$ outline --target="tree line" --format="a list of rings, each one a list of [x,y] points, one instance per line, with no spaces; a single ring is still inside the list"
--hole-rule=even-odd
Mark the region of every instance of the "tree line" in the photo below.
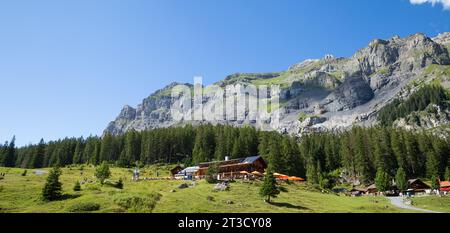
[[[449,135],[436,135],[427,131],[415,132],[387,127],[375,127],[369,128],[355,127],[348,131],[315,133],[305,135],[300,138],[274,132],[259,131],[252,127],[237,128],[223,125],[214,126],[209,124],[195,127],[188,125],[183,127],[163,128],[140,132],[133,131],[117,136],[106,134],[102,137],[93,136],[86,138],[67,138],[46,143],[42,139],[38,144],[15,148],[15,138],[0,147],[0,166],[30,168],[36,168],[77,164],[88,164],[97,165],[105,162],[122,167],[141,166],[158,163],[180,163],[192,165],[207,161],[222,160],[226,157],[233,158],[261,155],[268,163],[272,171],[304,177],[311,182],[325,187],[330,186],[337,175],[343,172],[350,178],[357,179],[366,184],[372,183],[376,178],[377,172],[383,171],[390,178],[394,178],[400,167],[408,177],[434,177],[444,179],[448,173],[450,148]]]
[[[415,111],[421,111],[431,104],[434,104],[443,108],[444,109],[448,109],[450,101],[450,92],[438,84],[432,84],[424,86],[411,95],[405,100],[395,99],[389,104],[385,106],[379,111],[378,115],[378,119],[381,125],[386,126],[391,126],[395,120],[405,117],[409,114]]]

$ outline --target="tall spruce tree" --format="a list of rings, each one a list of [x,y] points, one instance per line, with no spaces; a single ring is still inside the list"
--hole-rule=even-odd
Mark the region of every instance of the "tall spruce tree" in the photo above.
[[[261,187],[260,192],[260,196],[264,197],[266,202],[270,203],[271,202],[271,198],[276,198],[280,192],[279,188],[277,186],[275,177],[273,176],[273,172],[272,170],[268,170],[264,178],[263,184]]]
[[[375,184],[377,188],[378,191],[383,192],[388,191],[390,187],[390,178],[387,172],[385,172],[383,168],[379,168],[377,171],[375,180]]]
[[[397,171],[395,179],[397,188],[402,192],[407,190],[408,186],[408,184],[406,174],[403,168],[400,167]]]
[[[43,200],[50,201],[59,200],[62,196],[62,185],[59,180],[60,174],[61,176],[61,171],[59,167],[54,167],[50,172],[48,176],[44,187],[42,191],[42,196]]]
[[[5,167],[14,167],[15,165],[16,150],[15,145],[15,137],[14,135],[12,139],[9,143],[9,144],[6,149],[6,152],[3,159],[3,163]]]

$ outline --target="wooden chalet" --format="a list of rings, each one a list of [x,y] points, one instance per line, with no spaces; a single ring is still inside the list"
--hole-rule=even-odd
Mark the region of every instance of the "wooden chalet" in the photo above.
[[[377,194],[378,192],[378,190],[375,184],[374,184],[370,185],[370,186],[366,188],[366,194]]]
[[[409,180],[408,181],[408,189],[409,191],[420,192],[425,192],[425,190],[430,189],[432,188],[419,179],[411,179]]]
[[[183,167],[179,165],[176,166],[170,170],[170,173],[172,177],[176,177],[174,176],[176,175],[183,170]]]
[[[226,179],[241,178],[245,176],[249,176],[252,172],[256,171],[260,173],[264,173],[264,171],[267,167],[267,164],[261,156],[254,156],[250,157],[234,159],[229,159],[227,158],[223,161],[217,161],[202,163],[199,164],[199,169],[195,175],[200,178],[204,178],[206,174],[209,167],[214,164],[218,164],[219,168],[219,179]]]

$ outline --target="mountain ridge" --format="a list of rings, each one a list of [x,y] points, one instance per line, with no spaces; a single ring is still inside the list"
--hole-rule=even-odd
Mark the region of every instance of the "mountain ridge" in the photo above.
[[[299,63],[292,65],[285,71],[269,73],[234,73],[213,84],[221,86],[240,84],[246,85],[251,84],[258,86],[275,84],[281,86],[280,105],[271,113],[272,117],[276,114],[280,114],[280,121],[275,123],[272,119],[264,125],[257,125],[246,116],[245,120],[237,121],[232,120],[208,122],[214,124],[228,124],[236,126],[240,126],[249,124],[264,128],[269,128],[298,135],[312,131],[331,130],[350,127],[354,124],[368,126],[376,123],[376,113],[384,106],[395,98],[408,96],[423,83],[428,83],[438,79],[447,90],[450,85],[447,71],[450,64],[449,50],[450,46],[450,33],[443,33],[433,38],[428,37],[422,33],[417,33],[404,38],[396,36],[386,40],[382,39],[374,39],[365,47],[358,50],[350,57],[342,57],[336,58],[331,55],[327,55],[321,59],[308,59]],[[174,82],[145,98],[136,108],[126,105],[117,118],[109,124],[103,133],[120,134],[132,129],[139,131],[153,128],[166,127],[189,123],[200,124],[205,122],[173,121],[170,112],[170,107],[175,100],[170,95],[170,89],[180,83]],[[218,103],[219,99],[212,93],[205,91],[203,102],[206,107],[214,108]],[[439,75],[435,72],[444,69],[444,73]],[[194,85],[185,83],[191,89]],[[299,115],[303,116],[301,121]]]

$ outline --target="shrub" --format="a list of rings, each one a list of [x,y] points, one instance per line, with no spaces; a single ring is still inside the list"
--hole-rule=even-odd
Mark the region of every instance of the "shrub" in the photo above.
[[[101,191],[101,189],[99,185],[97,184],[86,184],[85,187],[86,190],[97,191]]]
[[[103,185],[105,180],[111,176],[111,172],[110,171],[109,166],[104,160],[100,166],[96,168],[95,173],[95,177],[99,180],[100,184],[102,184]]]
[[[140,193],[133,194],[125,193],[120,193],[114,195],[113,199],[116,204],[125,209],[129,212],[140,213],[147,213],[152,211],[156,205],[159,200],[160,200],[161,194],[157,193],[144,194]]]
[[[76,182],[73,188],[74,191],[81,191],[81,186],[79,182],[80,181],[76,181]]]
[[[68,211],[71,212],[86,212],[95,211],[100,209],[100,204],[91,202],[81,202],[83,203],[78,203],[74,204],[68,208]]]
[[[115,186],[115,187],[119,189],[123,189],[123,180],[121,179],[119,179]]]

